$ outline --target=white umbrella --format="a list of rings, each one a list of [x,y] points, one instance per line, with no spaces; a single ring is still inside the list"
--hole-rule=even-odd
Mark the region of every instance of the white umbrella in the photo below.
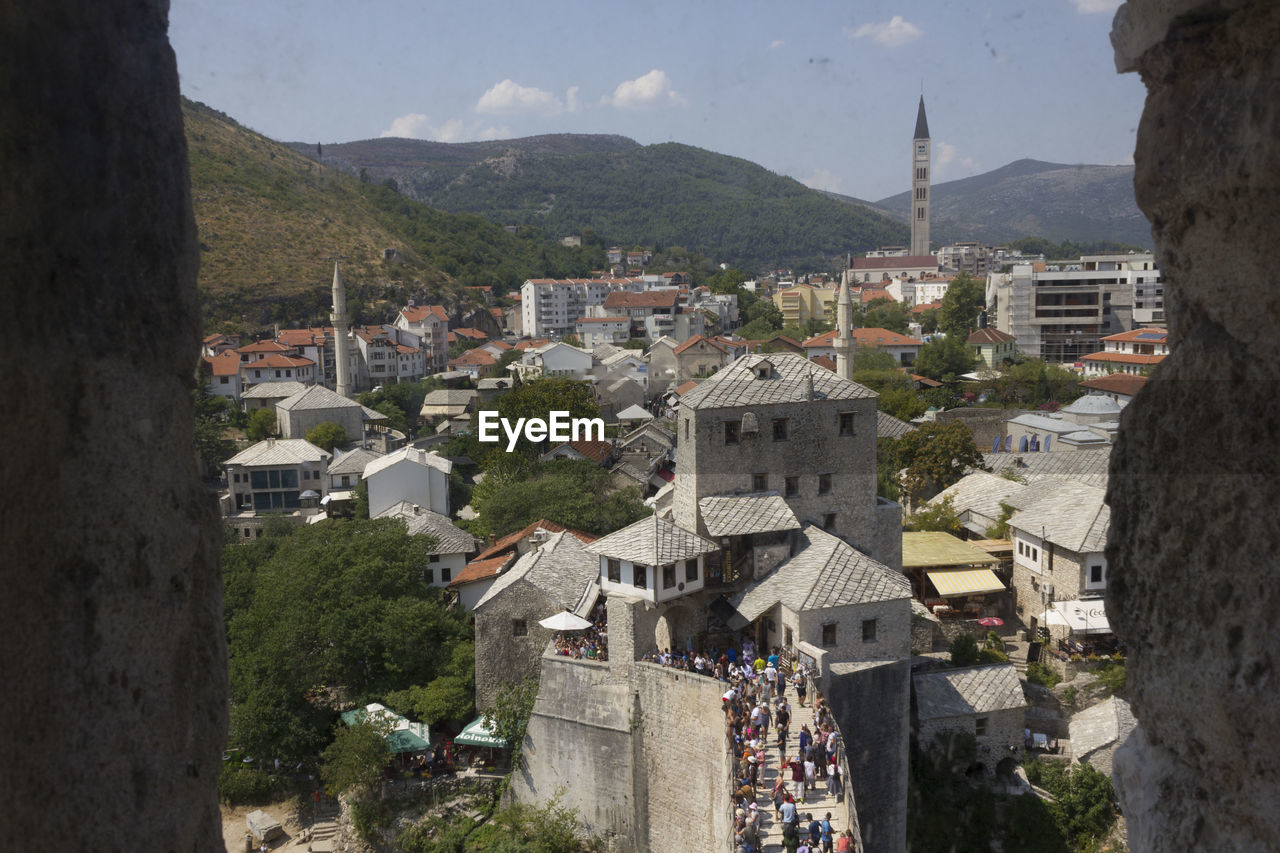
[[[562,611],[554,615],[539,621],[539,625],[545,628],[558,631],[570,631],[581,630],[591,627],[591,622],[566,611]]]

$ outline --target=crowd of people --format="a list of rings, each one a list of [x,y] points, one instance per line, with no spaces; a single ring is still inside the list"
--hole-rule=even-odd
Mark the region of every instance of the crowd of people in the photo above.
[[[593,610],[591,616],[591,627],[568,634],[557,634],[553,640],[557,654],[577,659],[586,659],[598,661],[607,661],[607,616],[604,603],[600,602]]]
[[[807,674],[803,666],[788,668],[775,647],[768,655],[756,651],[748,641],[739,653],[731,649],[711,658],[701,653],[664,660],[662,653],[655,657],[662,665],[678,666],[682,662],[694,671],[706,671],[725,682],[728,688],[722,696],[727,747],[733,756],[736,788],[733,794],[735,853],[756,853],[763,848],[765,834],[758,800],[766,794],[784,850],[799,853],[837,853],[854,849],[851,831],[835,832],[829,811],[822,816],[801,810],[806,802],[818,799],[818,784],[824,785],[828,795],[839,801],[844,791],[839,759],[840,737],[826,701],[818,695],[808,703]],[[777,776],[771,788],[765,781],[768,765],[776,760]],[[786,695],[789,687],[795,690],[797,707],[793,708]],[[793,729],[802,714],[812,717],[793,734]],[[777,757],[771,758],[770,740]]]

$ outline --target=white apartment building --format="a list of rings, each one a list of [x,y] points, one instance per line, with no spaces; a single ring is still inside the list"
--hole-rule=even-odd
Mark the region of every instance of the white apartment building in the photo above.
[[[1131,329],[1139,317],[1163,311],[1163,295],[1158,268],[1152,254],[1083,256],[1079,263],[1060,268],[1038,263],[1018,263],[1007,273],[991,273],[987,280],[987,306],[989,322],[1001,331],[1016,336],[1020,351],[1052,363],[1084,364],[1084,356],[1103,350],[1103,338]],[[1142,287],[1144,307],[1138,312],[1136,295]]]
[[[533,279],[525,281],[521,289],[522,323],[524,334],[532,337],[567,336],[575,333],[578,319],[590,315],[589,308],[603,304],[613,288],[608,280],[580,279]]]

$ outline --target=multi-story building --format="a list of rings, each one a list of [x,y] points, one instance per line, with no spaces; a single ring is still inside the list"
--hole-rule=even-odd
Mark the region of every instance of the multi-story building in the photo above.
[[[532,337],[555,336],[566,336],[574,334],[578,318],[591,315],[590,308],[604,304],[612,289],[609,281],[598,279],[531,279],[524,283],[521,290],[522,326],[523,333]]]
[[[576,326],[576,334],[583,347],[589,350],[601,344],[625,344],[630,338],[630,318],[623,316],[608,316],[604,317],[583,317],[578,319]]]
[[[992,262],[996,259],[996,251],[992,248],[975,241],[963,241],[940,247],[936,255],[939,269],[985,278],[991,267]]]
[[[292,512],[301,508],[303,492],[314,491],[318,500],[324,496],[328,488],[327,464],[333,455],[301,439],[266,439],[238,453],[224,464],[232,513],[254,512],[259,513]]]
[[[1085,376],[1094,377],[1114,373],[1145,375],[1168,355],[1167,330],[1158,327],[1136,329],[1102,338],[1103,350],[1084,356]]]
[[[425,356],[428,373],[437,373],[446,369],[448,360],[449,346],[447,338],[449,317],[442,305],[411,306],[401,310],[397,316],[395,323],[396,328],[411,332],[419,337]]]
[[[1015,263],[1008,273],[991,273],[987,280],[987,307],[989,322],[1001,331],[1014,336],[1022,353],[1054,363],[1084,363],[1084,356],[1103,350],[1103,338],[1128,330],[1133,327],[1136,289],[1159,281],[1159,273],[1152,254],[1086,256],[1065,268],[1037,263]],[[1159,310],[1163,310],[1162,295]]]
[[[772,299],[781,312],[784,326],[800,326],[812,319],[825,322],[832,321],[837,292],[834,288],[819,288],[804,283],[776,291]]]

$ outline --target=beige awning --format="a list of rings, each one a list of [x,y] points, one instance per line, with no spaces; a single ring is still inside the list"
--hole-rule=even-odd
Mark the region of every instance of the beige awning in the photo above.
[[[989,569],[974,569],[970,570],[940,571],[925,573],[942,598],[1004,591],[1005,588],[996,575]]]

